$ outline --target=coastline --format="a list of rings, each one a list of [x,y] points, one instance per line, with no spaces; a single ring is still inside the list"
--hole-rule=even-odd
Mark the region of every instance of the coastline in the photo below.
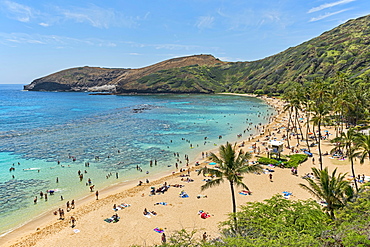
[[[68,221],[55,221],[56,216],[51,213],[56,210],[51,210],[40,215],[2,237],[0,237],[0,242],[4,242],[7,246],[34,246],[41,239],[50,234],[53,234],[68,226]],[[112,185],[106,188],[99,190],[99,204],[105,204],[121,198],[129,197],[142,192],[150,188],[151,186],[160,184],[168,180],[172,180],[178,177],[179,173],[168,175],[168,171],[148,177],[152,182],[151,182],[142,186],[136,186],[136,181],[130,181]],[[94,193],[77,200],[77,207],[73,212],[78,218],[91,212],[94,211],[97,206],[95,200]],[[271,106],[274,106],[278,114],[279,104],[275,104],[271,98],[258,97]],[[190,164],[194,164],[197,160],[202,164],[207,164],[205,160],[199,154],[195,161],[191,161]],[[273,121],[266,124],[266,129],[273,124],[278,115],[272,117]],[[255,97],[255,95],[237,94],[228,94],[233,95]],[[217,152],[218,146],[208,151],[209,152]],[[245,142],[246,137],[242,137],[238,143]],[[254,136],[250,137],[251,141],[255,137],[260,136],[257,132]],[[194,171],[198,167],[191,166],[191,170]],[[61,202],[61,207],[65,204]],[[24,241],[28,243],[25,245]],[[71,214],[67,214],[68,217]]]

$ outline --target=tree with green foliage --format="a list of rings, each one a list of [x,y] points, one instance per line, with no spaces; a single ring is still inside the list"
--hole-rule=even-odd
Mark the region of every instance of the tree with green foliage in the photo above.
[[[357,143],[357,149],[360,151],[355,154],[356,156],[359,155],[360,157],[360,163],[363,164],[366,157],[367,155],[370,161],[370,135],[368,134],[361,134],[358,136]]]
[[[356,196],[352,202],[348,202],[346,206],[336,211],[336,219],[334,223],[334,229],[326,233],[327,236],[325,237],[329,243],[337,243],[339,244],[334,246],[358,247],[356,246],[370,246],[370,229],[369,225],[370,219],[370,193],[369,186],[365,186],[361,188],[360,193]]]
[[[336,147],[333,150],[344,148],[346,154],[350,161],[351,165],[352,177],[353,175],[356,191],[357,193],[358,191],[358,187],[356,179],[356,176],[354,168],[354,158],[356,154],[357,146],[356,147],[356,142],[359,138],[359,134],[358,133],[354,128],[351,128],[345,132],[341,132],[341,135],[338,137],[333,139],[332,142],[336,143]]]
[[[299,185],[304,189],[320,200],[326,203],[324,209],[333,220],[335,217],[334,211],[339,208],[344,207],[349,200],[353,198],[354,194],[353,190],[349,183],[345,178],[346,174],[341,174],[341,173],[336,176],[337,169],[335,169],[330,176],[327,167],[322,170],[315,169],[317,168],[312,168],[315,179],[308,177],[304,178],[308,183],[308,185],[300,183]]]
[[[317,136],[319,155],[319,160],[320,168],[322,171],[323,166],[322,159],[321,140],[322,139],[321,128],[323,123],[325,123],[327,115],[329,114],[329,111],[327,107],[324,103],[320,103],[313,108],[314,113],[313,114],[312,120],[314,124],[314,125],[318,127],[318,138]]]
[[[245,205],[241,206],[241,210],[237,214],[239,235],[234,234],[232,227],[233,227],[232,214],[229,221],[221,223],[224,228],[223,233],[225,236],[223,246],[290,246],[291,241],[294,240],[294,246],[306,246],[320,243],[317,239],[328,227],[326,223],[330,222],[330,218],[321,210],[320,205],[311,199],[304,201],[300,200],[296,201],[288,200],[284,199],[281,195],[276,195],[262,202],[249,202]]]
[[[196,230],[188,231],[183,229],[175,232],[168,237],[167,243],[163,243],[160,247],[180,247],[184,246],[199,247],[208,247],[212,246],[221,247],[236,246],[259,247],[263,247],[267,246],[272,247],[289,246],[300,247],[315,246],[319,247],[324,246],[347,246],[351,247],[364,246],[370,246],[370,185],[364,185],[357,196],[351,201],[347,201],[344,206],[335,210],[336,217],[333,221],[327,214],[323,212],[319,204],[311,199],[294,201],[285,199],[280,195],[276,195],[261,202],[249,202],[242,206],[237,214],[239,226],[239,233],[234,233],[234,214],[231,213],[228,220],[220,223],[220,237],[210,238],[206,241],[201,240],[201,238],[196,236]]]
[[[219,148],[219,157],[215,153],[211,153],[209,159],[218,164],[220,168],[216,169],[216,168],[203,167],[199,170],[198,174],[210,174],[215,177],[215,178],[205,183],[201,188],[203,190],[219,185],[226,180],[229,182],[231,191],[232,201],[233,208],[232,209],[233,213],[236,213],[236,204],[235,191],[234,187],[237,186],[241,187],[247,190],[250,190],[247,186],[243,181],[243,174],[250,173],[261,172],[262,168],[258,164],[250,165],[249,166],[248,161],[251,157],[251,154],[248,152],[243,152],[242,150],[236,151],[236,145],[232,145],[227,142],[226,145],[221,145]],[[235,227],[237,223],[236,221],[237,219],[235,215],[234,219]]]

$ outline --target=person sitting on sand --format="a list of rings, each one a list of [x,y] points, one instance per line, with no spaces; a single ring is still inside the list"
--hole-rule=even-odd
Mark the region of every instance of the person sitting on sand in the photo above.
[[[113,222],[114,223],[118,222],[120,218],[117,213],[112,216]]]
[[[143,214],[144,216],[149,214],[146,208],[145,208],[143,212]]]

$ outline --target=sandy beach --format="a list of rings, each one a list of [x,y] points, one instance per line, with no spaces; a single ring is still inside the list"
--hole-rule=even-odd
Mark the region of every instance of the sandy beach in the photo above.
[[[168,236],[179,229],[197,230],[196,237],[200,239],[205,231],[210,239],[218,236],[218,223],[227,219],[227,215],[232,209],[232,205],[229,184],[225,183],[220,186],[202,191],[200,188],[206,178],[202,176],[198,176],[196,170],[205,165],[209,165],[207,158],[199,154],[198,159],[191,161],[185,172],[177,172],[173,174],[159,174],[148,179],[152,182],[137,186],[137,181],[113,186],[99,191],[98,201],[94,193],[80,200],[76,200],[76,208],[66,212],[64,203],[65,220],[60,220],[58,215],[52,213],[58,209],[56,208],[40,216],[36,219],[0,238],[0,246],[128,246],[135,245],[150,246],[161,243],[161,234],[153,230],[161,227]],[[312,167],[318,167],[318,151],[316,146],[312,150],[316,163],[310,158],[298,168],[298,176],[292,175],[290,169],[274,168],[272,183],[268,174],[247,174],[244,181],[252,192],[251,196],[238,194],[236,198],[238,205],[253,201],[262,201],[276,194],[280,194],[284,191],[293,192],[289,200],[306,199],[311,198],[310,194],[297,185],[306,181],[300,177],[310,172]],[[284,132],[276,133],[280,128],[287,126],[287,116],[282,112],[283,102],[273,98],[263,98],[267,103],[274,106],[280,114],[276,115],[271,123],[264,127],[265,133],[272,133],[277,140],[281,140]],[[253,152],[252,144],[260,148],[263,157],[265,148],[261,145],[266,135],[257,135],[252,138],[243,136],[237,145],[247,152]],[[338,172],[350,172],[349,161],[333,159],[329,155],[323,157],[323,167],[328,166],[330,171],[338,166]],[[330,132],[329,140],[323,141],[322,147],[323,153],[332,149],[330,141],[335,135],[333,127],[322,128]],[[157,189],[165,184],[171,185],[166,193],[158,193],[150,196],[151,186]],[[366,174],[367,160],[363,166],[356,163],[355,168],[357,174]],[[298,149],[305,147],[306,143],[297,144],[297,140],[293,137],[289,143]],[[104,220],[116,214],[121,218],[117,223],[109,223]],[[202,219],[199,214],[200,209],[212,215],[206,219]],[[113,210],[113,205],[130,204],[117,211]],[[157,214],[146,217],[143,213],[144,208]],[[179,197],[180,191],[185,191],[189,197],[183,198]],[[75,226],[71,227],[70,219],[72,215],[76,220]],[[291,150],[284,147],[284,154],[290,154]],[[189,177],[180,177],[181,174],[186,175],[190,173]],[[177,184],[183,186],[182,188],[172,186]],[[195,166],[195,162],[199,162],[200,166]],[[183,181],[188,178],[194,181]],[[209,151],[217,152],[217,148]],[[242,148],[241,142],[245,142]],[[255,154],[252,160],[256,160]],[[180,157],[184,162],[184,157]]]

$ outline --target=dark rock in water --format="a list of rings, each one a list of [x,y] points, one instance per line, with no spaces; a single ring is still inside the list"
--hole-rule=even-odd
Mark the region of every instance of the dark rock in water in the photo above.
[[[146,110],[150,110],[158,107],[156,106],[150,105],[146,105],[146,104],[144,105],[140,105],[139,107],[135,108],[132,109],[131,112],[136,113],[141,113]]]
[[[35,91],[69,91],[71,90],[71,86],[70,85],[62,84],[54,82],[41,82],[41,83],[33,85],[33,87],[30,86],[32,85],[28,85],[24,86],[25,91],[26,90]]]

